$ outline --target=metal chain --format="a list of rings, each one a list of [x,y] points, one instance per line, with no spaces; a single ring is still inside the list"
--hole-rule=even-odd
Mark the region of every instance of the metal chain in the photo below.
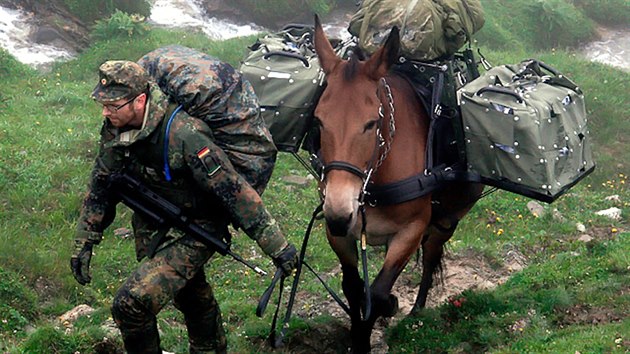
[[[395,115],[394,101],[392,92],[390,86],[384,77],[381,78],[381,82],[386,91],[387,102],[390,114],[389,115],[389,139],[385,142],[385,146],[383,151],[380,155],[378,160],[374,168],[375,171],[381,165],[388,155],[391,149],[391,147],[396,130],[395,121],[394,115]],[[382,102],[379,108],[379,116],[384,119],[383,105]],[[383,137],[381,136],[379,131],[379,137],[380,141],[384,141]]]

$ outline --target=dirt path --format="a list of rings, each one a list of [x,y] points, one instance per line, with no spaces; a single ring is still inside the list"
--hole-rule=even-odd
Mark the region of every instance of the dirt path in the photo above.
[[[445,302],[450,297],[458,294],[468,289],[490,289],[504,282],[516,271],[523,269],[526,263],[524,257],[517,252],[511,251],[504,256],[504,265],[497,269],[493,268],[483,257],[474,255],[454,255],[445,257],[445,267],[442,277],[442,283],[430,291],[427,307],[435,307]],[[315,324],[308,328],[303,330],[303,335],[294,335],[285,346],[286,353],[341,353],[346,352],[350,345],[349,318],[330,296],[323,300],[307,294],[297,294],[294,315],[315,320],[319,317],[328,315],[338,320]],[[396,316],[387,320],[383,319],[377,322],[371,338],[372,353],[387,353],[389,349],[384,339],[384,333],[386,328],[396,323],[409,313],[415,301],[418,289],[417,278],[413,273],[422,271],[420,266],[408,266],[407,271],[402,274],[394,286],[393,292],[398,298],[400,310]]]

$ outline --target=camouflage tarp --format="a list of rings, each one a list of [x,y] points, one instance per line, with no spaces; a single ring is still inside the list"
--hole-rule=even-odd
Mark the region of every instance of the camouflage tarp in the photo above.
[[[406,1],[394,0],[365,0],[356,14],[352,17],[349,27],[349,32],[359,38],[359,45],[369,53],[373,53],[377,48],[383,44],[393,26],[400,28],[402,53],[407,59],[432,60],[452,54],[461,48],[484,24],[484,15],[480,0],[438,0],[428,1],[410,0]]]

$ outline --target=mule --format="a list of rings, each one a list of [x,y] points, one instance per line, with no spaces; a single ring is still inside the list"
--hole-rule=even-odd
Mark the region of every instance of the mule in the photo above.
[[[347,61],[338,57],[322,29],[320,21],[315,17],[315,49],[328,82],[316,107],[315,114],[320,130],[321,160],[325,167],[320,185],[328,241],[340,261],[342,272],[342,289],[350,308],[352,352],[362,353],[370,351],[370,338],[376,318],[393,316],[398,310],[397,298],[391,292],[394,283],[412,256],[422,247],[422,278],[412,315],[424,307],[434,274],[440,267],[445,242],[452,236],[458,221],[467,213],[481,194],[483,186],[476,184],[451,182],[431,193],[392,205],[370,205],[366,203],[365,188],[386,185],[422,174],[425,169],[425,152],[428,136],[429,118],[412,88],[405,79],[390,72],[390,68],[397,62],[399,49],[399,31],[394,27],[383,46],[365,60],[354,54]],[[387,249],[382,267],[369,287],[365,287],[358,268],[357,240],[364,238],[365,243],[375,246],[386,245]]]

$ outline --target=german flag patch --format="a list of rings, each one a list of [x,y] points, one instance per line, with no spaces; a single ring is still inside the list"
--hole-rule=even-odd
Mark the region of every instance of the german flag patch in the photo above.
[[[205,169],[208,176],[213,177],[221,168],[221,164],[216,161],[210,153],[210,149],[206,146],[196,152],[198,157]]]

